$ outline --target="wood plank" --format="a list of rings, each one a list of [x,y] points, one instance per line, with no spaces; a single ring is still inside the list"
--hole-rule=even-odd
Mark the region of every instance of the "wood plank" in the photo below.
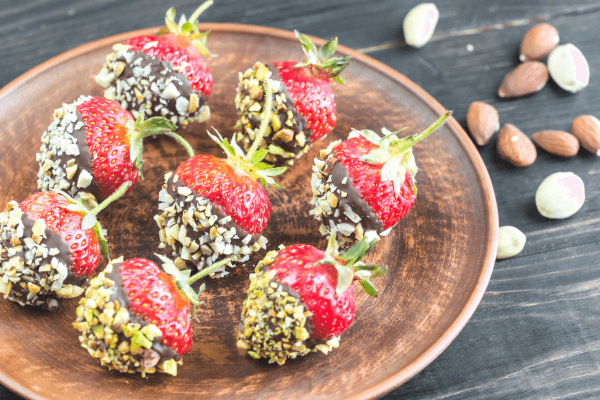
[[[2,57],[0,61],[0,87],[47,59],[87,42],[124,32],[164,24],[165,3],[158,3],[151,5],[140,0],[132,1],[102,0],[95,1],[59,0],[37,0],[24,2],[16,2],[10,7],[0,8],[0,37],[7,38],[2,41]],[[245,23],[287,29],[297,29],[305,33],[326,38],[338,36],[341,44],[354,48],[361,48],[396,43],[403,40],[402,21],[407,12],[419,2],[413,1],[400,4],[395,0],[379,0],[375,2],[366,2],[362,0],[333,0],[325,3],[318,0],[283,2],[276,0],[256,1],[220,0],[207,10],[201,21]],[[540,18],[552,18],[558,15],[587,13],[598,8],[596,0],[579,0],[577,5],[563,4],[562,0],[540,0],[524,2],[517,0],[504,1],[501,6],[492,0],[479,1],[465,0],[442,0],[436,2],[441,12],[436,35],[442,36],[471,29],[478,29],[512,21]],[[168,2],[180,12],[190,14],[200,2],[199,0],[175,0]]]

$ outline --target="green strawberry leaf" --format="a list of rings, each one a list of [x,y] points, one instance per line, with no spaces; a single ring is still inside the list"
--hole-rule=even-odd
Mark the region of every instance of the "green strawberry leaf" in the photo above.
[[[258,170],[263,170],[268,169],[273,167],[272,165],[261,162],[259,162],[255,164],[254,163],[253,167]]]
[[[362,161],[371,164],[383,164],[389,161],[391,157],[387,149],[383,148],[378,148],[371,151],[367,154],[359,158]]]
[[[181,32],[184,34],[188,34],[192,31],[193,27],[192,23],[189,22],[185,22],[181,27]]]
[[[352,268],[349,268],[343,265],[336,264],[335,267],[338,273],[338,279],[336,289],[336,293],[338,297],[346,290],[350,287],[353,281],[354,277],[354,272]]]
[[[327,246],[325,253],[326,259],[329,258],[333,260],[333,258],[339,256],[339,245],[336,236],[337,232],[334,232],[329,236]]]
[[[276,181],[272,178],[267,176],[265,177],[261,176],[260,179],[261,184],[262,184],[265,189],[267,184],[272,186],[278,189],[285,189],[285,187],[283,187],[276,183]]]
[[[269,153],[268,149],[265,148],[257,151],[253,154],[250,160],[250,163],[253,165],[258,163],[264,159],[268,154]]]
[[[244,158],[245,155],[243,150],[241,149],[235,140],[233,136],[230,144],[235,150],[235,154],[240,157]]]
[[[110,256],[108,247],[106,239],[104,235],[103,234],[103,230],[99,222],[97,221],[95,225],[94,223],[93,230],[95,235],[104,253],[109,260],[110,260]]]
[[[376,265],[371,265],[357,264],[359,265],[354,265],[354,270],[357,271],[361,271],[359,270],[366,271],[374,271],[378,269],[379,267]]]
[[[228,152],[232,155],[234,156],[236,155],[236,151],[225,138],[222,141],[223,146],[226,150]]]
[[[81,229],[83,230],[87,230],[93,228],[97,223],[98,222],[95,215],[89,213],[87,214],[86,214],[82,220],[81,225]]]
[[[321,59],[326,60],[332,57],[334,54],[338,44],[338,39],[336,36],[335,38],[331,39],[322,46],[319,50],[319,55]]]
[[[299,40],[302,46],[303,51],[305,54],[310,64],[317,64],[319,60],[318,59],[318,50],[314,43],[305,35],[296,30],[294,30],[295,35]]]
[[[381,138],[380,143],[385,140],[393,137],[397,137],[397,134],[409,128],[407,127],[405,127],[395,132],[391,132],[385,128],[382,128],[382,133],[385,135],[383,136],[385,137]]]
[[[165,22],[168,28],[171,33],[178,34],[179,32],[179,28],[177,24],[174,21],[176,15],[175,8],[171,7],[166,13]]]
[[[379,144],[381,139],[381,138],[378,134],[373,131],[365,129],[366,130],[358,130],[352,129],[351,133],[357,134],[364,137],[365,138],[369,141],[374,144]]]
[[[264,169],[260,170],[259,174],[264,177],[278,176],[279,175],[286,171],[287,167],[278,167],[274,168]]]
[[[377,297],[377,290],[373,284],[368,280],[364,279],[360,279],[360,283],[362,287],[368,295],[373,297]]]
[[[87,212],[87,210],[84,210],[81,205],[80,205],[76,203],[70,203],[66,208],[67,210],[75,212]]]

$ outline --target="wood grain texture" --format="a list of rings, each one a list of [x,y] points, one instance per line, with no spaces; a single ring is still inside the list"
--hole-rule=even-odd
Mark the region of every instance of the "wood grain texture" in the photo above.
[[[176,392],[180,398],[211,397],[326,398],[366,398],[380,395],[412,377],[441,352],[465,325],[485,290],[495,255],[497,214],[490,181],[474,146],[454,120],[413,151],[420,164],[418,208],[368,256],[368,261],[390,265],[390,271],[379,283],[380,295],[376,302],[360,292],[357,297],[358,316],[351,329],[344,333],[342,349],[326,357],[317,355],[270,367],[243,354],[235,345],[237,324],[252,262],[225,279],[208,281],[199,315],[201,322],[193,324],[196,341],[176,379],[160,376],[144,379],[138,376],[125,376],[103,370],[79,345],[71,326],[76,302],[68,302],[55,316],[29,311],[7,301],[0,303],[0,321],[14,328],[0,333],[0,374],[7,377],[2,380],[28,396],[46,398],[115,397],[162,398]],[[317,234],[319,226],[308,214],[311,161],[329,141],[345,137],[352,127],[408,127],[408,134],[422,131],[445,110],[408,79],[358,53],[353,54],[355,61],[346,85],[336,87],[339,122],[328,140],[319,142],[281,180],[287,191],[270,191],[274,213],[264,234],[274,245],[304,243],[323,248],[326,240]],[[0,176],[15,176],[0,185],[0,203],[23,198],[35,190],[35,149],[56,105],[74,100],[80,92],[98,96],[103,91],[92,79],[113,43],[125,40],[125,36],[92,44],[65,55],[6,88],[0,96],[0,121],[12,121],[0,139]],[[204,132],[210,125],[226,135],[237,117],[232,103],[240,72],[253,65],[257,59],[267,62],[300,58],[302,54],[292,33],[234,25],[210,25],[214,51],[222,55],[208,62],[214,77],[214,89],[209,103],[213,112],[210,121],[179,130],[195,148],[217,156],[221,151]],[[146,145],[145,178],[128,197],[119,201],[99,218],[109,231],[112,256],[151,258],[158,245],[157,229],[152,219],[163,174],[174,169],[184,158],[184,151],[171,140],[155,140]],[[34,113],[17,112],[25,104],[34,100],[39,92],[49,95]],[[69,391],[65,393],[55,384],[58,375]],[[18,340],[27,331],[28,340]],[[155,29],[137,33],[150,34]]]
[[[422,372],[382,399],[528,399],[551,398],[585,399],[599,397],[600,335],[596,321],[600,304],[597,294],[600,238],[600,165],[597,158],[582,150],[573,159],[563,160],[540,151],[536,163],[525,169],[512,168],[498,158],[494,140],[479,150],[491,176],[497,198],[500,224],[516,226],[528,235],[525,249],[517,257],[496,263],[488,291],[470,322],[448,348]],[[528,135],[543,129],[569,130],[572,119],[581,114],[600,116],[598,101],[600,97],[600,48],[596,38],[600,36],[599,7],[597,0],[526,0],[437,0],[440,19],[432,42],[419,50],[404,47],[401,26],[405,13],[421,1],[380,0],[371,2],[352,0],[317,1],[219,0],[200,20],[245,23],[291,29],[326,38],[338,35],[341,44],[364,51],[409,77],[447,107],[454,110],[454,116],[463,124],[469,104],[476,100],[489,102],[499,110],[501,123],[512,122]],[[43,61],[87,42],[118,33],[163,23],[164,3],[150,0],[112,1],[39,0],[35,1],[0,0],[0,87]],[[496,97],[497,88],[506,73],[516,66],[520,39],[537,20],[547,21],[558,28],[562,43],[575,43],[588,59],[592,73],[589,87],[575,95],[566,94],[551,82],[540,93],[520,99],[502,100]],[[585,181],[587,199],[581,211],[568,220],[551,221],[541,217],[534,208],[534,191],[545,177],[557,171],[574,171]],[[190,0],[169,1],[179,11],[189,13],[199,2]],[[9,391],[0,388],[0,399],[21,399]],[[466,49],[469,43],[475,48],[471,53]]]

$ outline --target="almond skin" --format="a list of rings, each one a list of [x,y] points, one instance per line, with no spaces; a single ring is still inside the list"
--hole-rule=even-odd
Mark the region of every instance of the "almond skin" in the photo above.
[[[578,153],[580,145],[578,139],[573,135],[567,132],[555,130],[549,130],[537,132],[532,135],[532,139],[536,144],[549,153],[563,157],[570,157],[574,156]]]
[[[521,64],[506,75],[503,80],[498,90],[498,95],[503,98],[518,97],[537,92],[545,86],[549,78],[549,73],[545,64],[538,61],[528,61]]]
[[[486,145],[490,140],[494,133],[498,131],[499,127],[499,116],[497,110],[492,106],[483,102],[477,101],[470,104],[466,118],[467,125],[474,141],[480,146]]]
[[[512,124],[505,124],[500,131],[498,135],[497,150],[501,157],[517,167],[522,167],[530,165],[536,160],[537,152],[534,144],[524,133]]]
[[[600,121],[592,115],[583,115],[574,119],[571,129],[572,134],[578,138],[583,148],[600,157]]]
[[[526,61],[539,60],[545,57],[556,47],[559,42],[559,33],[555,27],[547,23],[541,23],[532,27],[525,35],[522,40],[520,50],[520,61]]]

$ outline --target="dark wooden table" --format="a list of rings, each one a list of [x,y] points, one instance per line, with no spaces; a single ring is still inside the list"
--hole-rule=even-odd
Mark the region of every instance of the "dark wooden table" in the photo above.
[[[538,150],[538,160],[528,168],[516,169],[499,159],[494,140],[479,151],[489,171],[497,198],[500,225],[515,225],[527,235],[527,244],[522,253],[511,259],[497,262],[486,293],[471,320],[447,350],[413,379],[386,395],[382,399],[477,399],[600,398],[600,324],[597,319],[600,303],[600,158],[583,150],[573,159],[562,159]],[[596,0],[496,0],[440,0],[436,2],[441,15],[433,40],[420,50],[412,49],[403,43],[402,23],[404,16],[418,1],[297,0],[284,2],[276,0],[218,0],[202,17],[201,22],[232,22],[299,30],[310,35],[326,38],[338,35],[340,44],[362,51],[394,68],[414,81],[446,107],[454,110],[454,116],[464,127],[466,111],[471,102],[477,100],[488,102],[498,108],[501,123],[512,123],[529,135],[545,129],[570,130],[572,119],[583,114],[600,115],[600,23],[600,3]],[[42,62],[84,43],[123,32],[163,24],[164,2],[145,0],[118,1],[114,0],[0,0],[0,88]],[[575,43],[587,57],[592,75],[589,86],[577,95],[567,94],[551,81],[540,93],[513,100],[502,100],[496,95],[497,87],[506,73],[517,65],[520,40],[528,29],[538,21],[546,21],[557,27],[562,43]],[[535,208],[534,197],[536,188],[545,177],[557,171],[572,171],[582,178],[586,186],[586,201],[582,209],[570,219],[553,221],[541,217]],[[180,12],[190,13],[198,4],[197,0],[175,0],[168,2]],[[0,386],[0,399],[21,399],[17,395]]]

